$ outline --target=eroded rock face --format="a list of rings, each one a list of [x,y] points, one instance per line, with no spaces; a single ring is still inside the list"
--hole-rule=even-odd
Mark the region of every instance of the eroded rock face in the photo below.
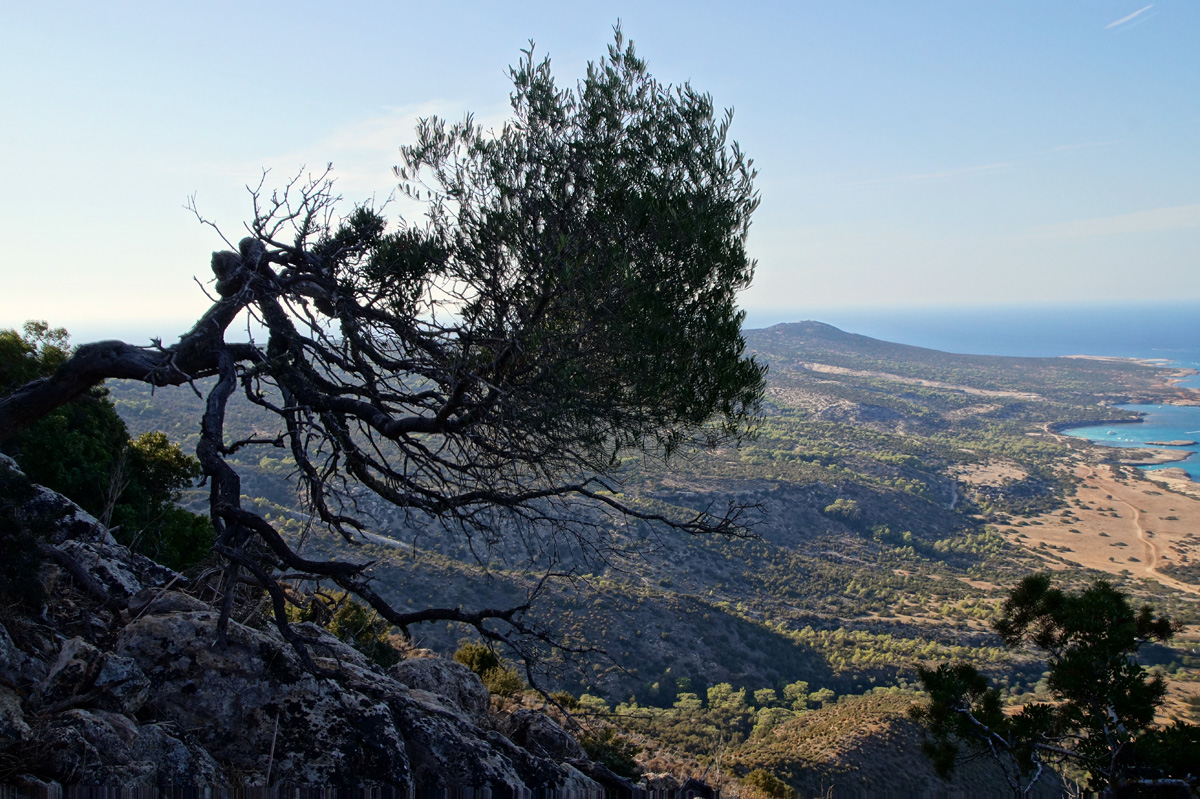
[[[574,738],[556,722],[544,714],[527,708],[521,708],[510,714],[504,721],[503,730],[508,737],[532,753],[545,757],[562,761],[576,760],[585,757],[582,748]]]
[[[402,661],[388,669],[389,675],[406,686],[428,692],[460,711],[476,724],[485,724],[489,714],[490,702],[489,692],[477,675],[465,666],[457,662],[438,658],[421,657]]]
[[[489,695],[477,676],[459,664],[429,656],[404,662],[385,674],[360,653],[313,624],[295,624],[317,664],[338,676],[317,677],[303,669],[299,658],[274,628],[257,630],[230,621],[224,643],[217,644],[217,614],[204,603],[178,590],[186,580],[119,545],[102,525],[61,496],[25,483],[23,504],[12,518],[39,525],[50,552],[40,577],[50,603],[69,602],[70,634],[46,625],[57,606],[33,610],[25,621],[14,611],[0,627],[0,753],[28,770],[13,781],[53,791],[55,784],[119,788],[242,787],[487,787],[504,795],[548,788],[582,799],[604,796],[602,786],[565,761],[580,755],[578,746],[562,728],[535,711],[520,711],[507,721],[491,717]],[[10,459],[0,457],[8,482],[24,480]]]
[[[315,785],[408,785],[411,772],[403,740],[386,703],[329,680],[319,680],[302,669],[297,657],[277,635],[230,623],[225,646],[215,646],[217,614],[211,611],[188,611],[141,617],[127,626],[116,643],[116,653],[131,660],[154,680],[146,708],[151,716],[171,719],[176,725],[192,730],[206,751],[262,785],[268,770],[287,783]]]

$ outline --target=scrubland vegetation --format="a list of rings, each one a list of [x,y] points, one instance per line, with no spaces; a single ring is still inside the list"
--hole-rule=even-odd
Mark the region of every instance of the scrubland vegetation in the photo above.
[[[1068,467],[1076,458],[1103,458],[1087,445],[1051,435],[1060,424],[1128,416],[1111,405],[1161,390],[1163,371],[1119,362],[973,359],[868,342],[872,357],[852,349],[865,341],[817,324],[748,331],[749,344],[770,367],[766,411],[755,439],[738,448],[707,453],[666,474],[641,461],[627,461],[623,497],[637,507],[679,515],[728,497],[759,506],[752,539],[664,536],[633,523],[620,532],[630,552],[576,565],[572,579],[553,584],[539,597],[534,616],[558,637],[606,653],[579,659],[544,650],[535,666],[545,688],[569,693],[582,716],[637,743],[637,763],[666,763],[669,755],[708,769],[716,764],[769,790],[774,778],[790,789],[815,792],[828,784],[868,784],[871,763],[921,737],[904,713],[919,696],[918,666],[945,662],[966,663],[991,679],[1005,702],[1022,703],[1047,695],[1045,663],[1029,651],[1006,649],[991,628],[1005,592],[1033,571],[1064,566],[1057,552],[1012,544],[999,528],[1070,509],[1077,480]],[[539,575],[518,548],[485,548],[379,506],[375,510],[380,538],[355,552],[374,561],[381,592],[400,605],[504,603],[522,598]],[[288,488],[293,465],[283,452],[237,463],[251,500],[292,536],[302,536],[307,522]],[[144,389],[123,384],[113,390],[117,405],[134,430],[167,427],[187,446],[194,433],[175,424],[196,400],[181,392],[149,402]],[[1197,661],[1187,650],[1153,649],[1154,669],[1175,679],[1194,679]],[[458,648],[463,631],[448,624],[415,630],[419,644],[449,653]],[[1200,622],[1193,596],[1169,591],[1154,603],[1184,623]],[[1064,585],[1083,588],[1096,574],[1076,568],[1056,573]],[[1130,577],[1116,583],[1139,598],[1160,590]],[[874,372],[870,375],[804,369],[805,362]],[[966,784],[988,784],[987,772],[967,771]],[[256,418],[231,416],[231,423],[252,431]],[[480,560],[491,576],[481,584],[473,567]],[[935,779],[927,768],[910,780]],[[952,384],[935,386],[907,382],[918,379]],[[1190,575],[1176,565],[1164,572]]]

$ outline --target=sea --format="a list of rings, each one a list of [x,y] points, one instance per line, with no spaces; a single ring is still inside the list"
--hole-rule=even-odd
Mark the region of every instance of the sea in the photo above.
[[[1200,370],[1200,301],[1147,304],[1045,304],[1021,306],[957,308],[802,309],[785,312],[749,312],[746,327],[767,327],[777,323],[809,319],[828,323],[843,330],[883,340],[957,353],[1033,357],[1095,355],[1159,360],[1167,364]],[[1147,405],[1122,406],[1144,414],[1142,423],[1074,428],[1063,432],[1116,447],[1144,447],[1148,441],[1200,441],[1200,407]],[[1200,481],[1200,445],[1168,448],[1189,454],[1186,460],[1145,469],[1183,467],[1194,480]],[[1200,374],[1183,381],[1183,385],[1200,389]]]

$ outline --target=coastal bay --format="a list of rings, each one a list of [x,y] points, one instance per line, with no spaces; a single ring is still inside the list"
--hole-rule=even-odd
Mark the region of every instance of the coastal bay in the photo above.
[[[1128,459],[1147,470],[1166,468],[1180,468],[1193,480],[1200,479],[1200,458],[1195,457],[1200,448],[1194,437],[1200,434],[1200,407],[1189,405],[1159,404],[1155,405],[1130,405],[1117,406],[1122,410],[1130,411],[1140,414],[1140,419],[1130,422],[1114,421],[1077,427],[1060,428],[1063,434],[1088,440],[1094,443],[1116,448],[1144,450],[1170,446],[1171,450],[1156,450],[1149,457]]]

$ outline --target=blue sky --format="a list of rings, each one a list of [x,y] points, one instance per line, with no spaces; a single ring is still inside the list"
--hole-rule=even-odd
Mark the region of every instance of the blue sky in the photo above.
[[[411,138],[414,118],[434,113],[456,119],[467,111],[499,124],[507,110],[507,69],[530,39],[552,57],[560,83],[571,84],[605,49],[617,18],[661,81],[691,83],[736,110],[733,134],[757,163],[762,201],[751,232],[750,249],[759,262],[755,285],[742,296],[752,324],[821,316],[822,309],[1200,300],[1200,2],[1004,2],[670,3],[642,0],[578,6],[564,3],[26,3],[4,2],[0,134],[4,191],[0,198],[0,327],[37,317],[69,328],[78,340],[107,336],[175,338],[207,304],[193,277],[207,281],[209,253],[223,244],[182,208],[189,195],[235,239],[250,208],[244,186],[269,167],[277,177],[333,161],[343,194],[352,200],[390,192],[398,146]]]

